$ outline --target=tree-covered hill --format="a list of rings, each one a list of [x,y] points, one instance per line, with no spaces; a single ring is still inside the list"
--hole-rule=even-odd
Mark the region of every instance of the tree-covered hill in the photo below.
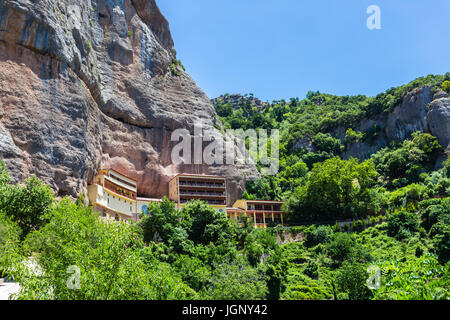
[[[19,282],[22,290],[14,298],[25,299],[224,299],[230,300],[283,299],[287,300],[450,299],[450,165],[441,128],[433,127],[433,107],[446,105],[446,92],[450,91],[449,74],[422,78],[374,97],[340,97],[314,92],[309,93],[306,99],[253,104],[259,100],[234,97],[229,101],[219,99],[216,108],[225,128],[275,128],[281,130],[280,170],[278,174],[247,182],[244,198],[283,199],[288,223],[284,226],[271,226],[265,230],[257,229],[243,216],[239,222],[230,220],[203,202],[192,201],[179,211],[169,199],[149,205],[150,216],[143,214],[139,223],[103,220],[80,200],[74,201],[67,198],[57,200],[49,187],[32,176],[24,185],[13,185],[4,164],[0,164],[0,272]],[[74,270],[79,276],[74,288],[67,284]],[[360,158],[350,156],[348,151],[363,145],[366,152],[352,152]],[[413,110],[410,118],[402,117],[402,107]],[[39,265],[39,273],[29,265]]]
[[[335,219],[356,219],[374,215],[385,214],[389,209],[388,199],[390,194],[403,188],[419,188],[423,199],[448,196],[450,192],[448,178],[439,170],[447,157],[450,121],[436,122],[430,105],[444,101],[446,109],[439,121],[448,115],[450,108],[448,96],[450,80],[450,73],[442,75],[422,77],[400,87],[390,89],[374,97],[358,96],[335,96],[318,92],[309,92],[304,100],[293,98],[288,102],[283,100],[256,104],[254,96],[243,96],[239,99],[226,95],[214,100],[216,109],[225,128],[238,129],[279,129],[281,137],[280,154],[280,170],[276,177],[264,177],[260,180],[247,182],[246,198],[283,199],[289,202],[286,208],[291,214],[291,223],[298,223]]]
[[[33,177],[23,186],[10,184],[8,174],[3,164],[0,168],[0,239],[0,272],[20,283],[21,291],[12,297],[19,299],[95,300],[124,299],[207,299],[246,300],[269,299],[303,300],[388,299],[449,299],[449,235],[450,198],[436,198],[420,201],[407,191],[406,202],[401,203],[385,221],[371,220],[366,224],[355,223],[352,227],[340,230],[338,226],[318,225],[256,229],[245,219],[238,225],[204,203],[198,201],[189,203],[180,211],[167,199],[149,206],[150,216],[143,216],[141,223],[103,220],[80,200],[75,202],[67,198],[58,201],[49,193],[50,188]],[[392,207],[402,197],[392,195]],[[298,239],[295,243],[287,239]]]

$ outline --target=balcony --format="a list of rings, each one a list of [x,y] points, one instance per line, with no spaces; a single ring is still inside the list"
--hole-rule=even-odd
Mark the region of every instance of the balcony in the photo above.
[[[206,202],[210,205],[224,205],[226,204],[225,201],[208,200],[204,201]],[[190,200],[185,199],[181,199],[180,202],[182,204],[184,204],[188,202]]]
[[[105,182],[108,181],[112,183],[117,186],[121,187],[121,188],[129,190],[133,192],[134,193],[136,193],[137,189],[136,187],[133,187],[116,179],[115,178],[110,176],[111,177],[105,176]]]
[[[226,197],[226,195],[225,193],[217,192],[203,192],[195,191],[189,190],[191,191],[180,191],[180,196],[192,196],[211,197]]]
[[[223,189],[225,188],[225,184],[223,183],[210,183],[196,182],[192,182],[180,181],[179,183],[180,187],[189,187],[208,188]]]

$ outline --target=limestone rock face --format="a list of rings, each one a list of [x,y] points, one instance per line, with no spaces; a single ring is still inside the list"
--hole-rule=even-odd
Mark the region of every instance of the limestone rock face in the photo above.
[[[376,127],[376,136],[368,141],[347,144],[346,151],[341,155],[345,158],[354,157],[361,159],[368,159],[371,155],[387,145],[392,141],[402,141],[411,137],[412,133],[417,132],[426,132],[430,133],[436,137],[443,148],[448,151],[450,148],[450,100],[447,93],[439,90],[433,95],[431,88],[427,87],[421,87],[413,90],[406,95],[401,104],[395,107],[394,110],[387,114],[381,114],[369,119],[362,119],[356,127],[356,131],[365,132]],[[344,141],[346,128],[340,127],[335,130],[332,134]]]
[[[170,142],[171,133],[178,128],[185,128],[191,131],[194,124],[199,123],[220,135],[216,114],[208,98],[189,76],[179,66],[176,74],[170,71],[175,54],[168,23],[153,0],[0,0],[0,158],[4,158],[15,180],[21,181],[31,174],[35,174],[53,187],[58,194],[76,196],[84,192],[99,166],[111,167],[138,180],[140,194],[151,197],[160,197],[168,193],[167,181],[174,175],[182,172],[227,175],[231,202],[238,197],[244,186],[245,179],[259,175],[253,165],[232,166],[220,165],[174,165],[170,157],[172,148],[177,142]]]
[[[420,130],[422,132],[427,131],[428,127],[426,118],[427,112],[427,106],[432,100],[432,93],[430,88],[425,87],[423,88],[417,88],[413,90],[404,97],[402,103],[394,109],[392,113],[389,114],[386,127],[386,135],[389,140],[401,141],[407,138],[413,133]]]
[[[427,119],[428,119],[430,132],[437,137],[441,145],[446,149],[450,149],[450,100],[447,94],[441,91],[436,94],[435,97],[436,99],[430,104]]]

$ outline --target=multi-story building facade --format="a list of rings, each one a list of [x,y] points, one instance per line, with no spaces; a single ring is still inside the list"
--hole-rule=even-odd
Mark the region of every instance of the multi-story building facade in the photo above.
[[[232,208],[227,208],[227,214],[230,219],[237,220],[240,215],[244,215],[251,219],[254,223],[255,227],[260,228],[265,228],[272,225],[279,225],[284,223],[284,218],[282,210],[282,202],[278,201],[249,200],[248,200],[237,200]]]
[[[135,215],[136,211],[137,183],[136,181],[112,169],[101,169],[95,177],[94,183],[88,187],[88,196],[91,204],[96,212],[100,212],[103,217],[113,218],[117,220],[127,220],[136,219]]]
[[[237,220],[242,214],[253,220],[255,228],[264,228],[273,225],[284,224],[284,219],[282,209],[282,202],[278,201],[246,200],[237,200],[232,207],[227,208],[227,186],[225,177],[206,175],[178,174],[169,183],[169,199],[175,202],[179,210],[189,201],[195,199],[202,200],[218,211],[226,215],[231,219]],[[148,205],[152,202],[160,202],[161,199],[142,198],[137,196],[137,181],[124,175],[113,169],[103,169],[98,172],[92,185],[88,186],[88,198],[95,211],[100,212],[102,217],[120,220],[138,220],[141,213],[149,214]]]
[[[226,179],[224,177],[204,175],[181,174],[174,177],[169,183],[169,199],[176,202],[178,208],[181,208],[190,200],[196,199],[204,201],[217,210],[226,213],[227,197]]]
[[[101,213],[101,216],[118,220],[138,220],[140,212],[146,212],[148,203],[160,201],[159,199],[150,199],[137,197],[137,181],[124,175],[113,169],[103,169],[98,172],[92,185],[88,186],[88,198],[95,211]]]

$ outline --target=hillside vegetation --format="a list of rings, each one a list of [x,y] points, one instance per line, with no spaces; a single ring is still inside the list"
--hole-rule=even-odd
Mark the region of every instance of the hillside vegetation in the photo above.
[[[394,142],[374,153],[369,159],[340,158],[347,144],[331,134],[336,126],[346,126],[348,140],[370,139],[377,132],[356,132],[353,125],[362,118],[391,111],[411,89],[425,85],[446,90],[448,75],[422,78],[402,87],[392,89],[375,97],[338,97],[311,91],[305,100],[277,101],[271,104],[234,106],[230,104],[217,104],[216,108],[226,128],[279,128],[282,140],[279,175],[248,182],[244,198],[284,199],[288,226],[273,226],[265,230],[255,229],[249,220],[231,221],[201,201],[191,201],[180,211],[167,199],[149,206],[150,215],[143,215],[140,223],[101,220],[81,199],[74,201],[67,198],[56,200],[48,187],[32,176],[24,185],[13,185],[3,163],[0,167],[0,271],[20,282],[22,290],[15,298],[24,299],[310,299],[361,300],[370,299],[450,299],[450,160],[445,160],[445,151],[431,134],[418,131],[402,142]],[[301,138],[311,138],[314,149],[294,148]],[[79,286],[67,286],[75,274],[79,271]]]

